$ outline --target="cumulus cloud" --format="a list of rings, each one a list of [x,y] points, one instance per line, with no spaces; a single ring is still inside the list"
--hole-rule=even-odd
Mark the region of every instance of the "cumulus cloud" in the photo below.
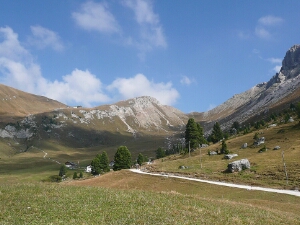
[[[41,73],[40,66],[34,62],[32,55],[21,45],[18,39],[18,36],[11,28],[7,27],[5,28],[0,28],[0,37],[4,37],[0,45],[0,79],[2,83],[19,89],[24,91],[49,97],[67,104],[75,104],[73,103],[81,104],[85,106],[90,106],[94,103],[106,102],[110,100],[109,97],[102,93],[102,83],[98,78],[87,70],[83,71],[76,69],[70,74],[62,77],[62,81],[51,81],[44,78]]]
[[[130,43],[138,47],[141,52],[140,55],[144,55],[148,51],[152,50],[154,46],[155,47],[160,47],[167,48],[167,43],[162,26],[160,23],[159,16],[153,12],[153,6],[150,1],[140,0],[124,0],[123,3],[124,6],[127,7],[133,11],[135,16],[135,20],[139,26],[139,33],[140,37],[138,39],[132,40],[132,37]]]
[[[178,91],[172,87],[172,82],[164,83],[157,83],[148,80],[146,76],[142,74],[137,74],[136,76],[129,78],[119,78],[112,82],[112,84],[108,86],[108,90],[112,91],[116,90],[119,94],[119,99],[126,99],[141,96],[151,96],[159,100],[161,104],[171,105],[175,103],[179,96]]]
[[[18,34],[14,33],[12,29],[9,27],[0,27],[0,42],[1,40],[0,47],[0,57],[3,57],[15,60],[21,60],[21,58],[26,59],[26,57],[28,61],[29,54],[27,50],[20,45],[18,38]]]
[[[192,82],[192,80],[186,76],[182,76],[181,80],[180,81],[181,84],[186,85],[190,85]]]
[[[47,97],[58,100],[62,102],[69,102],[83,105],[89,107],[95,104],[95,103],[106,102],[110,101],[110,98],[106,94],[102,93],[103,86],[100,80],[93,74],[88,71],[89,70],[83,71],[78,69],[74,69],[71,74],[63,76],[61,81],[48,82],[45,94]]]
[[[104,3],[97,3],[90,1],[87,2],[83,4],[82,3],[80,10],[77,12],[73,12],[72,14],[72,18],[74,19],[78,26],[86,30],[92,31],[96,31],[106,33],[112,33],[119,32],[120,30],[119,26],[115,18],[108,8],[108,5]]]
[[[259,18],[258,23],[265,26],[273,26],[281,24],[283,21],[283,19],[279,17],[271,16],[273,15],[270,15],[266,16]]]
[[[53,31],[50,30],[41,26],[33,26],[29,27],[31,28],[32,35],[33,36],[29,37],[29,43],[32,45],[37,47],[38,48],[43,49],[47,47],[50,47],[56,51],[62,51],[64,48],[64,46],[58,34]]]
[[[75,69],[69,74],[62,76],[62,79],[53,81],[47,79],[42,76],[40,66],[34,61],[34,57],[19,43],[18,36],[10,27],[0,28],[0,82],[18,89],[35,94],[42,95],[62,102],[69,105],[81,105],[89,107],[94,106],[114,100],[122,100],[145,95],[157,98],[161,103],[170,105],[175,103],[179,96],[177,90],[173,88],[171,82],[165,83],[157,83],[150,81],[143,74],[139,74],[131,78],[119,78],[115,80],[108,86],[104,86],[99,78],[88,70]],[[115,91],[119,97],[109,97],[110,94],[114,94]]]

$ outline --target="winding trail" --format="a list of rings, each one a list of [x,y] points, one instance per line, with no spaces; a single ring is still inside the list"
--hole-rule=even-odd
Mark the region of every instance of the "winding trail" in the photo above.
[[[277,189],[269,188],[257,187],[255,186],[243,185],[228,183],[215,181],[211,181],[194,178],[184,177],[185,176],[180,176],[169,174],[150,173],[146,172],[136,169],[130,169],[130,171],[136,173],[145,174],[153,176],[158,176],[174,178],[182,179],[200,182],[205,183],[213,184],[223,186],[231,187],[249,190],[255,190],[269,192],[284,194],[292,195],[300,197],[300,192],[298,191]]]

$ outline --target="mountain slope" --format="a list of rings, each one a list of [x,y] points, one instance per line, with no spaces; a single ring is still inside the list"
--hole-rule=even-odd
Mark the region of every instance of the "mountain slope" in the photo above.
[[[275,110],[275,108],[286,108],[289,103],[299,101],[300,97],[297,93],[300,93],[300,45],[294,45],[286,52],[280,72],[275,74],[268,82],[261,83],[242,93],[235,95],[224,103],[207,112],[201,113],[196,113],[190,114],[199,120],[205,122],[205,126],[206,130],[210,130],[213,125],[216,121],[219,121],[223,129],[230,127],[235,120],[241,123],[245,122],[255,116],[258,115],[266,114],[270,111]]]
[[[35,114],[44,112],[51,111],[57,108],[63,108],[67,107],[67,106],[57,101],[41,96],[34,95],[0,84],[0,105],[1,103],[0,112],[0,117],[6,117],[10,118],[15,117],[22,117],[26,116],[30,114]]]

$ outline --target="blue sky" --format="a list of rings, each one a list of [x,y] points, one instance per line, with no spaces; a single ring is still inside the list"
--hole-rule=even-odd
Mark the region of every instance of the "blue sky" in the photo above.
[[[1,0],[0,5],[0,82],[25,91],[55,99],[69,105],[96,106],[145,95],[155,97],[163,104],[171,105],[185,112],[206,111],[222,103],[234,95],[245,91],[259,83],[267,81],[280,69],[281,62],[287,50],[294,44],[300,44],[300,1],[296,0],[283,1],[277,0],[254,1],[192,0],[120,0],[100,1],[58,0],[40,1],[36,0],[18,1]]]

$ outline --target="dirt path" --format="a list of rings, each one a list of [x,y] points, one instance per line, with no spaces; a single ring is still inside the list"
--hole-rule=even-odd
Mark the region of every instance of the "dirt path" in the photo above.
[[[229,183],[213,181],[204,180],[195,178],[192,178],[174,175],[168,174],[149,173],[136,169],[130,169],[130,171],[137,173],[150,175],[155,176],[160,176],[167,177],[176,178],[194,181],[212,184],[224,186],[231,187],[239,188],[249,190],[255,190],[269,192],[277,193],[286,194],[297,196],[299,196],[300,198],[300,193],[299,191],[287,190],[276,189],[259,187],[246,185],[242,185]]]

